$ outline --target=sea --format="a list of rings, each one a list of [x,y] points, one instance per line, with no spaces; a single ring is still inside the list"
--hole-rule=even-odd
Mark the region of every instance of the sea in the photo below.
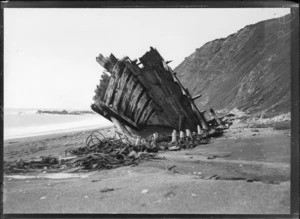
[[[39,109],[33,108],[29,109],[19,108],[4,108],[4,140],[11,139],[27,137],[43,135],[60,133],[78,131],[90,129],[94,129],[108,127],[113,125],[110,121],[98,114],[65,115],[57,114],[38,114],[37,111],[40,110],[44,110],[59,111],[66,110],[69,112],[76,111],[80,111],[77,109]]]

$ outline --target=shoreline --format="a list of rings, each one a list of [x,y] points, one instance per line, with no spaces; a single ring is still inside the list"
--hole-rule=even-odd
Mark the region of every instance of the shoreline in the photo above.
[[[108,126],[100,127],[94,126],[80,127],[72,129],[68,129],[56,130],[45,132],[21,135],[12,137],[4,138],[3,140],[4,142],[9,141],[18,140],[16,139],[32,138],[39,137],[56,135],[65,134],[76,132],[86,131],[95,130],[103,130],[115,127],[112,125]]]
[[[4,161],[13,161],[21,159],[25,160],[30,159],[35,157],[52,155],[65,157],[65,150],[71,147],[76,147],[85,146],[86,142],[86,138],[94,131],[101,131],[105,135],[111,135],[114,131],[114,126],[109,126],[107,127],[95,128],[83,130],[72,131],[60,133],[54,133],[46,135],[33,136],[20,138],[11,139],[7,139],[3,141],[3,147]]]

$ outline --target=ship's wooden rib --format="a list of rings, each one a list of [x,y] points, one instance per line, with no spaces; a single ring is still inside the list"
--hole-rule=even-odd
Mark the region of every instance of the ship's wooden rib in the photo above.
[[[154,115],[155,111],[156,110],[150,107],[149,108],[144,115],[144,117],[145,117],[143,121],[144,121],[144,124],[147,124],[149,119],[150,119],[150,117]]]
[[[141,122],[140,119],[141,118],[144,113],[145,115],[145,110],[146,110],[149,104],[152,100],[153,99],[147,98],[147,97],[146,93],[143,97],[145,98],[141,99],[140,103],[136,111],[136,114],[135,121],[138,125]]]
[[[111,72],[115,64],[116,64],[118,60],[112,53],[109,58],[105,58],[101,53],[99,56],[100,57],[96,57],[96,61],[102,66],[106,69],[107,69],[108,72]]]
[[[148,97],[147,101],[141,110],[141,111],[136,121],[138,125],[139,124],[144,124],[145,122],[145,118],[153,108],[153,106],[151,106],[151,103],[153,103],[153,100],[149,98]]]
[[[113,85],[115,80],[114,77],[110,77],[110,79],[106,90],[105,93],[103,100],[103,102],[106,102],[104,103],[109,104],[110,99],[113,93],[113,90],[111,88]]]
[[[135,102],[134,102],[130,105],[134,106],[131,108],[131,113],[130,117],[132,120],[136,120],[135,119],[137,112],[137,108],[139,104],[140,101],[145,94],[146,91],[143,89],[141,89],[139,93],[138,91],[138,95],[134,96],[136,97]]]
[[[119,89],[123,90],[121,92],[120,98],[118,103],[117,108],[124,116],[125,114],[126,108],[124,104],[128,99],[128,91],[130,90],[130,86],[129,88],[128,84],[131,80],[132,78],[132,74],[127,74],[127,77],[125,78],[125,82],[121,88]]]
[[[138,80],[134,77],[133,76],[131,82],[128,83],[128,91],[129,92],[125,93],[124,100],[122,103],[122,108],[124,108],[124,115],[128,116],[128,118],[131,114],[130,108],[132,104],[131,104],[133,97],[134,92],[135,94],[137,88],[139,85],[139,84]]]
[[[114,109],[120,111],[120,113],[124,113],[124,111],[118,107],[120,102],[123,98],[124,87],[127,80],[129,76],[128,71],[129,70],[125,67],[124,71],[121,76],[119,80],[118,81],[115,92],[115,98],[112,104]]]
[[[127,114],[129,118],[133,119],[134,117],[134,112],[135,114],[134,109],[136,108],[136,104],[137,105],[139,100],[145,91],[144,90],[139,83],[138,83],[133,93],[131,98],[131,102],[128,105],[127,110]]]
[[[137,130],[141,129],[141,127],[136,124],[136,123],[124,116],[120,115],[117,111],[112,108],[105,105],[104,103],[100,102],[100,108],[104,109],[103,110],[103,111],[107,112],[110,117],[113,117],[117,119],[121,122]]]
[[[91,107],[92,110],[101,115],[105,118],[111,121],[112,121],[110,116],[109,116],[108,112],[107,112],[100,107],[99,108],[100,102],[96,103],[98,104],[92,104]]]
[[[125,65],[120,62],[117,62],[113,68],[112,72],[112,76],[114,76],[114,80],[112,86],[107,88],[112,91],[110,91],[111,95],[107,97],[106,103],[108,106],[113,105],[114,100],[115,102],[115,97],[117,94],[117,88],[119,81],[123,74],[123,72],[125,69]]]

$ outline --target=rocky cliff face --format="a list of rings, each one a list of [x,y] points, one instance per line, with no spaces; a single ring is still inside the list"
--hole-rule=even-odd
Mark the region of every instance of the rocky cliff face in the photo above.
[[[253,25],[249,25],[226,38],[214,40],[205,44],[184,60],[179,66],[174,69],[181,81],[189,90],[192,95],[202,94],[202,96],[195,101],[200,110],[206,110],[209,105],[217,110],[230,110],[236,107],[242,110],[246,110],[251,113],[259,113],[264,112],[270,115],[274,115],[282,113],[290,112],[291,98],[291,67],[290,63],[291,59],[291,39],[290,15],[279,18],[263,21]]]

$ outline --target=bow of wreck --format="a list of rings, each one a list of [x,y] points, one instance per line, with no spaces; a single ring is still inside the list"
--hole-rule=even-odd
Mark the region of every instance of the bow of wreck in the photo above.
[[[127,57],[118,60],[112,53],[108,58],[100,54],[96,59],[101,66],[107,70],[103,72],[100,82],[95,91],[94,102],[91,107],[96,112],[114,123],[119,130],[128,136],[140,136],[144,137],[150,133],[157,132],[157,130],[169,131],[174,129],[178,131],[188,129],[192,131],[197,131],[197,126],[204,130],[210,129],[204,116],[197,108],[193,100],[202,95],[192,98],[187,89],[183,87],[176,75],[156,49],[150,47],[150,51],[146,52],[139,60],[131,60]]]

